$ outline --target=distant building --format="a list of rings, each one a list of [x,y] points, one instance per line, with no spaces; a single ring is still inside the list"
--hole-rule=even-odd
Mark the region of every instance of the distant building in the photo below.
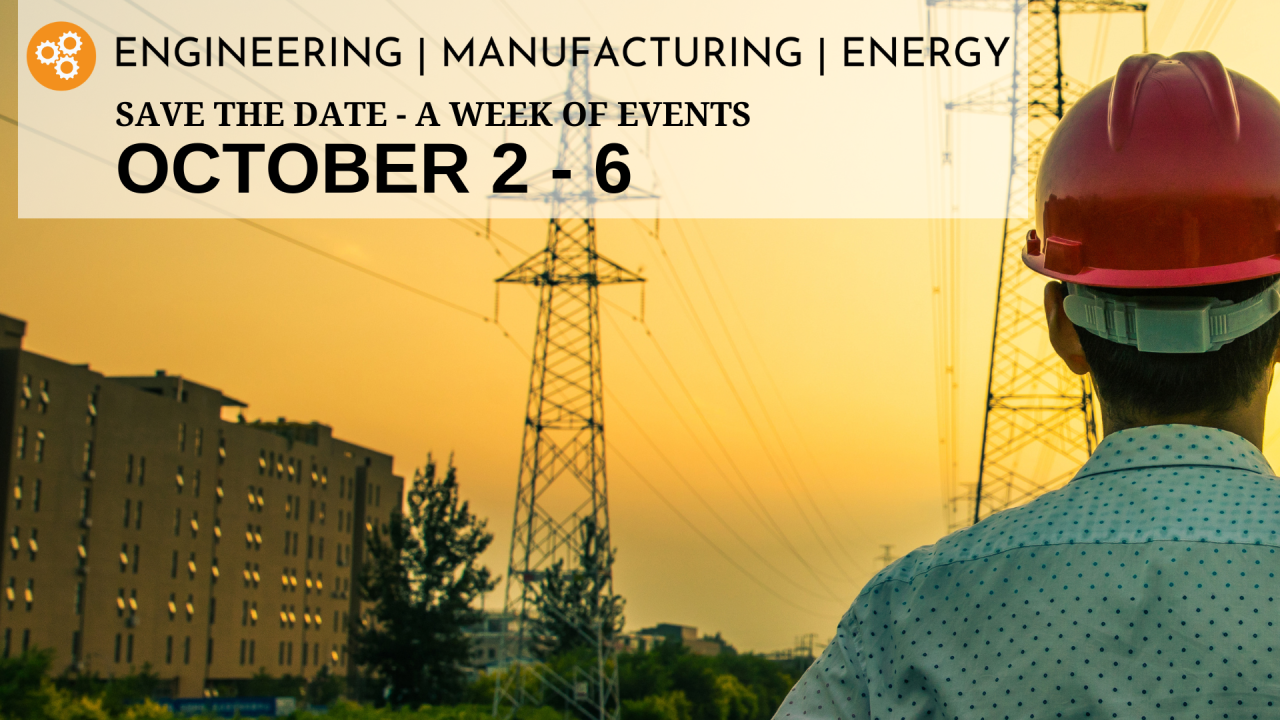
[[[517,640],[517,627],[515,615],[496,612],[487,612],[485,619],[474,625],[466,627],[464,631],[472,642],[471,667],[477,670],[483,670],[499,668],[505,664],[509,655],[514,654]]]
[[[621,633],[615,637],[615,651],[621,653],[641,653],[650,651],[666,640],[664,636],[649,634],[646,630],[632,633]]]
[[[34,647],[53,649],[57,671],[69,667],[106,676],[123,674],[148,663],[182,696],[198,696],[215,685],[245,680],[264,667],[270,674],[310,677],[324,665],[336,673],[350,672],[350,634],[361,612],[352,580],[359,574],[366,536],[399,508],[404,481],[392,473],[392,457],[333,437],[330,427],[316,423],[223,421],[222,408],[244,406],[218,390],[161,371],[145,377],[107,377],[83,365],[69,364],[22,350],[25,323],[0,314],[0,503],[0,656],[8,657]]]
[[[705,636],[700,639],[696,627],[662,623],[654,627],[640,630],[637,635],[658,637],[665,641],[681,645],[688,648],[691,653],[699,655],[714,656],[725,652],[736,653],[718,634],[714,636]]]

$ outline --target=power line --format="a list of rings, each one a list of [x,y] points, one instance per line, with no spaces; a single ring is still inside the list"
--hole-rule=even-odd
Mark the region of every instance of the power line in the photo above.
[[[766,527],[772,530],[775,536],[806,569],[816,581],[825,586],[825,582],[822,577],[803,555],[798,550],[783,530],[759,496],[740,468],[676,369],[649,326],[633,316],[632,320],[640,324],[652,343],[659,356],[713,440],[740,481],[767,521]]]
[[[818,613],[794,602],[760,579],[736,561],[708,536],[659,491],[657,487],[644,476],[617,448],[612,442],[607,442],[608,446],[611,452],[627,466],[638,479],[643,483],[675,514],[696,534],[736,569],[753,582],[767,592],[788,605],[801,611],[815,616],[826,617],[826,613]]]
[[[642,436],[689,490],[718,521],[767,567],[789,583],[808,593],[818,595],[814,591],[801,585],[777,568],[743,538],[710,504],[684,476],[614,394],[610,390],[609,395]],[[731,481],[723,469],[693,432],[684,417],[679,413],[670,397],[658,382],[610,312],[607,317],[656,390],[669,407],[689,436],[722,476],[728,486],[744,503],[758,521],[768,530],[767,524]],[[824,585],[823,589],[834,599],[839,599],[829,587]]]
[[[695,310],[694,315],[705,343],[759,444],[775,474],[805,523],[824,552],[850,583],[857,584],[836,558],[813,524],[808,514],[803,508],[769,448],[759,428],[714,346],[706,329]],[[723,317],[708,288],[705,279],[689,246],[687,238],[679,221],[675,220],[676,226],[682,238],[704,289],[729,343],[742,368],[750,388],[759,402],[759,394],[724,321]],[[829,533],[833,531],[809,493],[806,485],[801,481],[801,486]],[[678,286],[692,307],[692,302],[672,263],[672,273],[676,277]],[[660,238],[655,238],[667,262],[671,263],[670,257],[663,246]],[[762,407],[767,420],[776,432],[776,427],[766,409]],[[784,445],[783,451],[785,458],[790,459]],[[848,554],[841,543],[841,548]],[[850,562],[855,562],[849,555]]]
[[[500,323],[488,316],[434,294],[413,286],[354,262],[328,252],[301,240],[251,220],[237,216],[200,199],[188,198],[249,227],[378,280],[382,281],[418,296],[493,325],[523,354],[523,349]],[[102,164],[113,168],[112,163],[89,151],[25,124],[4,114],[0,114],[0,120],[37,135]]]

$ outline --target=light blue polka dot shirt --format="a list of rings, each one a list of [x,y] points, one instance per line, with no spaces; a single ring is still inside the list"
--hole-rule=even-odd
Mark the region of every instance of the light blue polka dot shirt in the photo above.
[[[872,578],[839,623],[835,639],[798,682],[775,715],[775,720],[810,718],[1122,718],[1280,718],[1280,483],[1258,449],[1240,435],[1186,424],[1133,428],[1108,435],[1069,485],[910,553]]]

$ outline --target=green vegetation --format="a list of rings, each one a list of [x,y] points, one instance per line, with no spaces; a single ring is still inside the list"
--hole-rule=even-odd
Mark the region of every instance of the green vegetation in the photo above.
[[[769,720],[804,669],[793,665],[785,665],[754,655],[723,654],[716,656],[693,655],[679,645],[665,643],[650,652],[619,656],[619,670],[623,704],[623,720]]]
[[[624,599],[612,592],[612,570],[614,551],[609,545],[607,534],[588,516],[581,525],[577,568],[565,570],[563,560],[558,560],[545,570],[536,586],[534,602],[537,612],[533,630],[535,650],[542,659],[573,654],[577,648],[597,648],[600,642],[609,642],[624,626]]]
[[[387,529],[377,528],[369,542],[370,559],[357,583],[368,606],[354,645],[354,660],[363,668],[359,687],[353,688],[360,697],[395,706],[457,703],[465,694],[465,672],[472,647],[462,628],[483,620],[483,614],[472,606],[475,599],[497,585],[487,569],[476,562],[494,537],[486,531],[486,521],[475,517],[459,496],[456,470],[451,461],[443,477],[438,479],[435,461],[429,455],[425,468],[417,470],[406,498],[406,514],[394,513]]]

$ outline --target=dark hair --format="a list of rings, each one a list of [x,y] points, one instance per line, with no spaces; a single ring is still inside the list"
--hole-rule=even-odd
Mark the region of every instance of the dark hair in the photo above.
[[[1142,417],[1176,416],[1200,412],[1223,412],[1248,399],[1260,383],[1280,341],[1280,314],[1262,326],[1214,351],[1204,353],[1178,354],[1139,352],[1136,347],[1115,343],[1076,326],[1084,354],[1090,365],[1097,390],[1110,415],[1126,424],[1134,424]],[[1126,296],[1209,297],[1239,302],[1261,293],[1278,279],[1279,275],[1222,285],[1166,289],[1113,291]]]

